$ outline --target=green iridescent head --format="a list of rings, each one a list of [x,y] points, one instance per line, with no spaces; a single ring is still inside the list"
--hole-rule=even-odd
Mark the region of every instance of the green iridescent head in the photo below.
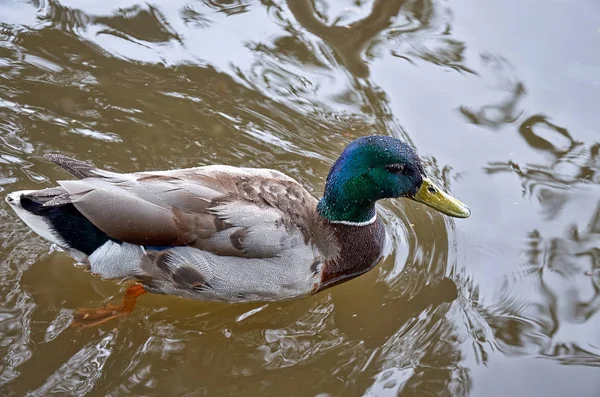
[[[449,216],[464,218],[470,216],[470,210],[464,204],[443,192],[427,178],[420,160],[412,147],[398,139],[386,136],[370,136],[360,138],[350,143],[333,165],[327,178],[324,196],[318,203],[318,212],[329,221],[353,223],[369,222],[375,215],[375,202],[381,199],[406,197],[423,203]]]

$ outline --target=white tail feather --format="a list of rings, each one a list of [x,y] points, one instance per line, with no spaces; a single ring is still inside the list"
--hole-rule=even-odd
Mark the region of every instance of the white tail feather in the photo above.
[[[15,212],[27,225],[30,229],[43,238],[62,247],[66,246],[65,242],[55,233],[47,220],[43,217],[32,213],[26,210],[20,205],[20,195],[32,193],[35,190],[24,190],[22,191],[18,191],[11,193],[6,196],[6,201]]]

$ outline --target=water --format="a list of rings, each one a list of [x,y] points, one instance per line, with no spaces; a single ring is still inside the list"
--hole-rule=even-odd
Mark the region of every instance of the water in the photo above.
[[[143,295],[132,316],[92,329],[67,329],[73,309],[117,301],[127,286],[99,279],[73,265],[73,261],[30,232],[3,202],[0,208],[0,395],[177,396],[254,395],[277,396],[597,396],[600,392],[600,296],[600,114],[600,7],[595,0],[499,1],[482,2],[427,0],[337,1],[280,0],[83,1],[0,1],[0,192],[47,187],[68,175],[43,160],[43,153],[58,152],[123,172],[223,163],[279,169],[297,179],[319,197],[328,168],[348,141],[375,132],[399,137],[416,146],[432,178],[470,206],[474,215],[466,220],[452,220],[410,201],[387,201],[379,207],[389,235],[385,261],[369,274],[307,299],[282,303],[230,305],[190,301],[167,296]]]

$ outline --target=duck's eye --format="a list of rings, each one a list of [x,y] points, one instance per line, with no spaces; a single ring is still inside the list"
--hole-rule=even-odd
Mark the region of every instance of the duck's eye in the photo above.
[[[403,173],[405,169],[405,168],[404,164],[396,163],[394,164],[390,164],[386,166],[386,170],[392,173]]]

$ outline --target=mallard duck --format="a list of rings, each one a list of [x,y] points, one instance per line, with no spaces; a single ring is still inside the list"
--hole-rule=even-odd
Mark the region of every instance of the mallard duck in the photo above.
[[[367,272],[381,260],[385,236],[384,227],[375,210],[375,204],[379,199],[405,197],[425,204],[449,216],[464,218],[471,216],[468,207],[442,191],[428,178],[416,152],[403,141],[388,136],[367,136],[351,142],[333,165],[327,177],[323,197],[318,201],[296,180],[276,170],[214,165],[166,171],[149,171],[124,174],[99,169],[88,163],[55,154],[46,155],[47,159],[61,166],[78,180],[58,181],[59,187],[15,192],[8,195],[6,200],[24,222],[37,234],[64,249],[77,261],[88,266],[91,272],[108,279],[131,279],[137,282],[126,291],[122,305],[76,311],[74,324],[82,326],[96,325],[131,312],[137,296],[146,292],[212,301],[235,302],[285,300],[314,294]]]

